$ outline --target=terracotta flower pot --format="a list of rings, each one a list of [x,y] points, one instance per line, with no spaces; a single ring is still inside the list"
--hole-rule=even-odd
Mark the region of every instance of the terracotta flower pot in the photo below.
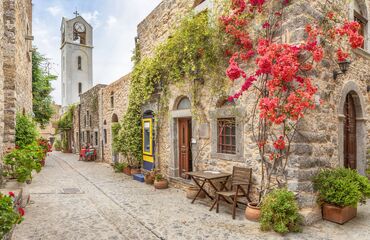
[[[167,189],[168,187],[168,181],[165,179],[164,179],[157,181],[156,179],[154,182],[154,187],[157,189]]]
[[[188,187],[186,190],[186,197],[190,199],[194,199],[199,190],[199,188],[197,187]],[[198,198],[205,198],[205,194],[204,191],[201,191],[198,196]]]
[[[131,167],[126,167],[124,168],[123,169],[123,173],[125,173],[127,175],[131,176]]]
[[[141,172],[141,169],[136,168],[132,168],[131,171],[131,175],[138,174],[142,173]]]
[[[257,203],[248,203],[247,207],[245,211],[245,215],[246,219],[250,220],[251,221],[256,221],[256,222],[260,220],[261,212],[261,210]]]
[[[356,217],[357,213],[357,208],[351,207],[350,206],[344,207],[340,207],[333,205],[325,203],[322,208],[323,218],[323,219],[340,224],[343,224]]]
[[[150,175],[145,175],[144,178],[145,183],[148,184],[153,184],[154,182],[154,176]]]

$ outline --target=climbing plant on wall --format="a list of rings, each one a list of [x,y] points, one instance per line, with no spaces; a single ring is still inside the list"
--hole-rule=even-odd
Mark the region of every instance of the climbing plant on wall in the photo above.
[[[206,84],[208,79],[212,79],[208,81],[215,91],[219,91],[223,90],[226,83],[223,72],[223,67],[222,48],[221,39],[223,34],[219,29],[217,24],[210,24],[208,13],[203,13],[196,15],[192,15],[184,18],[180,24],[167,40],[155,49],[153,56],[142,58],[138,45],[133,58],[135,65],[131,77],[131,84],[128,109],[120,125],[119,134],[114,144],[119,151],[129,158],[133,158],[140,162],[142,155],[141,108],[152,96],[154,92],[161,93],[161,108],[166,110],[167,106],[166,100],[168,92],[168,87],[170,84],[183,83],[189,83],[192,87],[192,95],[193,105],[197,106],[196,102],[200,99],[201,95],[197,91],[199,88],[199,84]]]

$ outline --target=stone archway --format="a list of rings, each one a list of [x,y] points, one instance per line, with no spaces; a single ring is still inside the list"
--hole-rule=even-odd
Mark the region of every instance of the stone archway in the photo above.
[[[348,122],[351,117],[356,121],[352,125],[355,129],[351,136],[355,138],[355,146],[353,145],[350,147],[356,147],[353,150],[355,159],[350,161],[356,161],[356,166],[353,167],[361,174],[365,174],[366,164],[366,138],[367,134],[366,127],[365,102],[358,86],[355,82],[351,81],[346,83],[342,90],[340,99],[338,107],[338,117],[339,121],[338,132],[338,151],[339,167],[348,166],[348,131],[346,131],[346,126],[348,129]],[[352,111],[356,114],[351,114],[351,116],[348,116],[348,104],[354,105]]]

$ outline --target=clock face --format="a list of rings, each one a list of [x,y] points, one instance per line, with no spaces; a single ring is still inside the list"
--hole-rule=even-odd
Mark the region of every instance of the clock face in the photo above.
[[[78,32],[80,33],[85,32],[86,28],[85,28],[84,24],[80,23],[81,22],[76,22],[74,25],[74,29]]]

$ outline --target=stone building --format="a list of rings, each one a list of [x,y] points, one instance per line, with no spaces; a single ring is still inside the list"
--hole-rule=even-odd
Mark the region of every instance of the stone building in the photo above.
[[[52,108],[54,112],[51,118],[49,123],[43,128],[40,128],[39,126],[39,132],[41,137],[50,141],[50,142],[52,145],[54,141],[56,136],[56,131],[57,127],[56,124],[57,122],[60,118],[61,105],[58,105],[54,103],[52,104]]]
[[[108,163],[111,163],[118,160],[118,154],[113,152],[112,145],[112,125],[121,121],[127,108],[128,104],[128,96],[130,85],[130,76],[126,75],[102,89],[101,92],[101,97],[102,101],[100,106],[102,107],[102,116],[100,128],[102,130],[100,134],[101,138],[101,144],[103,144],[103,160]]]
[[[32,33],[32,0],[2,0],[3,13],[1,15],[3,22],[3,27],[4,33],[1,35],[2,43],[1,53],[3,54],[3,64],[2,64],[4,79],[2,88],[3,92],[4,100],[0,100],[3,111],[4,132],[3,136],[4,148],[13,147],[15,140],[15,121],[17,113],[32,114],[32,42],[33,38]]]
[[[32,110],[32,17],[32,0],[2,0],[0,3],[0,186],[2,181],[1,164],[3,154],[7,149],[15,147],[15,135],[16,113],[32,114]]]
[[[298,135],[292,147],[291,163],[288,167],[289,189],[297,193],[300,207],[308,222],[313,221],[321,216],[319,210],[316,206],[316,199],[312,188],[311,177],[322,167],[336,167],[343,166],[357,169],[361,174],[365,174],[366,164],[366,150],[369,145],[367,116],[370,112],[369,101],[370,65],[370,25],[367,21],[370,11],[370,0],[354,0],[348,5],[342,5],[342,12],[350,19],[360,21],[364,30],[365,43],[363,48],[353,51],[354,59],[347,73],[333,79],[333,71],[339,69],[335,63],[325,61],[319,68],[319,72],[313,77],[319,89],[317,100],[323,100],[324,104],[308,114],[305,119],[301,122]],[[201,121],[193,115],[191,103],[192,97],[190,84],[181,87],[173,85],[169,86],[169,112],[159,118],[156,128],[155,149],[156,165],[172,182],[186,184],[190,182],[184,178],[183,171],[200,170],[218,170],[231,172],[233,166],[251,167],[253,171],[253,180],[256,184],[261,173],[259,168],[260,164],[258,149],[252,137],[251,126],[248,117],[253,96],[245,96],[234,104],[227,104],[223,96],[212,96],[206,86],[200,91],[205,118]],[[138,41],[140,48],[141,58],[151,55],[156,47],[168,37],[172,29],[182,19],[178,16],[183,16],[192,11],[201,11],[212,5],[210,0],[200,1],[170,0],[164,0],[138,26]],[[288,17],[283,25],[285,41],[290,42],[299,42],[304,35],[305,24],[321,16],[317,10],[319,1],[313,1],[309,3],[303,1],[292,1],[286,11]],[[218,132],[226,120],[233,123],[227,125],[232,134],[226,136],[231,142],[230,146],[224,147],[219,137]],[[184,130],[189,132],[186,137],[186,145],[190,148],[185,159],[179,152],[180,147],[179,134]],[[157,115],[157,102],[155,98],[143,107],[143,116],[147,111]],[[239,88],[241,83],[236,81],[229,94]]]
[[[79,131],[75,132],[75,139],[79,139],[79,143],[80,147],[90,144],[92,146],[97,150],[97,156],[101,157],[102,149],[101,140],[100,122],[102,117],[101,106],[101,101],[102,103],[100,92],[106,85],[98,84],[86,92],[80,95],[80,103],[78,109],[74,112],[78,111],[79,121]]]

